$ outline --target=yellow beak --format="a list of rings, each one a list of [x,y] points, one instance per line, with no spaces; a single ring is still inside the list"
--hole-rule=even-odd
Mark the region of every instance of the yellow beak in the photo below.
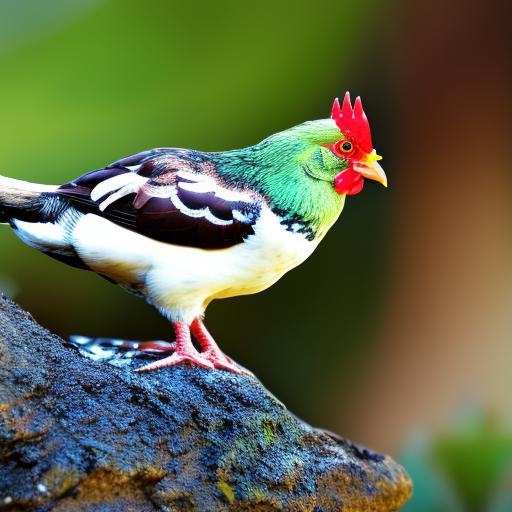
[[[387,187],[387,179],[386,175],[384,171],[378,162],[382,157],[374,150],[369,154],[368,154],[365,160],[354,165],[354,169],[366,178],[371,179],[380,183],[385,187]]]

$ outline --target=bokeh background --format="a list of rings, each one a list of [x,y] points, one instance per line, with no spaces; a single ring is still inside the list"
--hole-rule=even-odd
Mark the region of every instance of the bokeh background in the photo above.
[[[373,128],[373,138],[390,180],[389,190],[367,182],[364,193],[349,199],[340,220],[308,262],[262,294],[212,303],[207,322],[226,352],[250,369],[301,418],[399,458],[415,479],[416,494],[407,511],[512,511],[512,263],[509,150],[511,115],[509,33],[506,1],[322,1],[315,2],[263,0],[250,4],[234,1],[189,3],[167,0],[0,0],[0,172],[9,176],[56,184],[142,149],[165,146],[220,150],[252,144],[270,134],[306,120],[329,116],[332,99],[348,90],[361,95]],[[95,276],[69,268],[22,245],[7,228],[0,228],[0,287],[31,312],[42,324],[64,336],[76,334],[148,339],[169,337],[169,326],[148,306]]]

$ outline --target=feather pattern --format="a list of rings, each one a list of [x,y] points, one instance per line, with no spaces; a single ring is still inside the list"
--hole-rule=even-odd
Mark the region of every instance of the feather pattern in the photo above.
[[[333,188],[334,177],[344,169],[343,164],[326,146],[339,140],[340,132],[334,120],[307,123],[275,135],[251,147],[214,153],[172,148],[159,148],[129,156],[58,187],[43,188],[30,184],[21,204],[18,195],[2,189],[0,179],[0,221],[7,219],[22,239],[46,254],[77,267],[91,270],[128,290],[135,291],[171,320],[190,323],[203,313],[211,300],[254,293],[266,289],[310,255],[341,212],[345,200]]]
[[[132,156],[114,163],[104,169],[94,171],[60,187],[57,192],[61,196],[68,198],[78,209],[88,213],[94,213],[122,226],[159,241],[205,249],[217,249],[229,247],[243,242],[246,238],[254,233],[253,227],[257,221],[261,211],[262,198],[251,192],[235,190],[225,185],[215,171],[215,166],[195,152],[184,150],[161,149]]]

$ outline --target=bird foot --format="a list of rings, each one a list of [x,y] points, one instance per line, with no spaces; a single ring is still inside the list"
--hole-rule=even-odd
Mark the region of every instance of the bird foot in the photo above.
[[[147,371],[151,371],[183,364],[188,364],[194,366],[211,369],[215,368],[214,364],[201,354],[187,351],[177,352],[166,358],[159,360],[136,369],[137,372]]]
[[[219,369],[227,370],[237,374],[249,375],[245,372],[234,363],[232,359],[231,359],[221,352],[213,349],[209,349],[204,352],[200,353],[204,358],[211,362],[214,368]]]

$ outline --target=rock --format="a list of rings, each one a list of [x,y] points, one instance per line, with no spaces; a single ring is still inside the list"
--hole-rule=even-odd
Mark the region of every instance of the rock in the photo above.
[[[132,369],[144,361],[133,360],[123,367],[89,359],[76,348],[36,324],[30,315],[2,296],[0,302],[0,509],[16,511],[171,511],[312,511],[397,511],[411,495],[411,482],[402,468],[390,458],[376,454],[326,432],[314,429],[296,418],[254,378],[223,372],[184,367],[139,374]]]

